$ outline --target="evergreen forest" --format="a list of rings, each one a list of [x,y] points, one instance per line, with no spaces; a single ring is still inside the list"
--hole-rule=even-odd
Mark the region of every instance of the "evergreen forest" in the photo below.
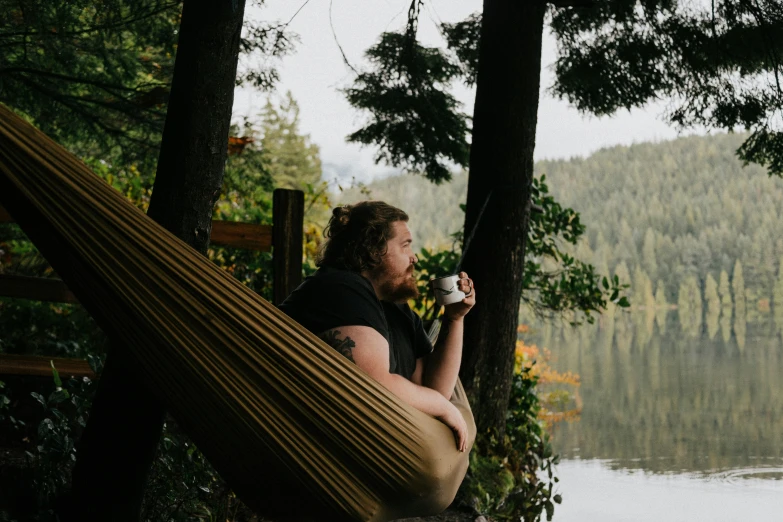
[[[741,315],[752,321],[775,307],[783,313],[783,244],[782,225],[783,180],[768,174],[762,166],[742,164],[735,153],[746,137],[741,134],[718,134],[709,136],[691,136],[658,143],[646,143],[602,149],[586,158],[538,161],[536,165],[537,177],[545,177],[551,193],[560,204],[577,210],[587,230],[578,246],[563,245],[563,250],[596,267],[597,274],[616,275],[626,285],[633,309],[680,308],[680,315],[691,314],[700,324],[702,314],[714,310],[728,317]],[[356,187],[342,193],[339,200],[348,202],[369,197],[399,205],[410,214],[414,240],[420,247],[451,248],[455,241],[451,235],[462,228],[464,215],[460,207],[466,198],[467,174],[459,173],[450,184],[435,185],[418,176],[389,177],[366,186],[362,194]]]

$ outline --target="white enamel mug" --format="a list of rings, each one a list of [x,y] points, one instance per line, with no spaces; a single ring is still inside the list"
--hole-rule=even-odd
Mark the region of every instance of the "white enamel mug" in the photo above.
[[[439,305],[447,305],[462,301],[466,297],[465,293],[458,289],[458,283],[461,278],[457,275],[450,275],[430,280],[435,295],[436,301]]]

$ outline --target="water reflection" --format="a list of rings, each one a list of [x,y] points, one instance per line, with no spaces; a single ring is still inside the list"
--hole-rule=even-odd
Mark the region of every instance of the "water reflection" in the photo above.
[[[554,429],[555,448],[565,459],[603,459],[610,469],[639,470],[652,473],[703,474],[729,473],[731,477],[763,477],[754,473],[761,465],[775,469],[762,472],[780,479],[783,456],[780,435],[783,431],[783,355],[775,326],[772,320],[738,324],[737,316],[707,314],[703,323],[682,325],[674,312],[663,317],[658,310],[648,315],[616,312],[612,317],[603,317],[601,326],[584,326],[574,330],[542,327],[530,341],[549,348],[552,354],[551,366],[559,372],[571,371],[581,375],[580,399],[583,405],[580,420],[570,423],[558,423]]]
[[[554,522],[694,522],[699,521],[712,522],[763,521],[780,520],[780,499],[783,492],[783,483],[777,480],[766,480],[755,478],[741,478],[730,473],[724,476],[713,475],[708,478],[690,474],[655,474],[638,470],[615,471],[608,469],[605,462],[572,460],[563,462],[557,469],[564,501],[555,511]]]

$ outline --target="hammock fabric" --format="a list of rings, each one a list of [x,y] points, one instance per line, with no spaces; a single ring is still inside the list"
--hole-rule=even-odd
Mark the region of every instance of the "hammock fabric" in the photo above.
[[[468,453],[457,452],[452,431],[439,421],[407,405],[335,351],[138,210],[76,158],[0,104],[0,200],[105,332],[132,353],[151,388],[241,499],[258,513],[282,520],[347,520],[380,521],[439,513],[452,501],[468,467]],[[475,437],[475,425],[463,389],[458,382],[453,401],[468,422],[471,446]]]

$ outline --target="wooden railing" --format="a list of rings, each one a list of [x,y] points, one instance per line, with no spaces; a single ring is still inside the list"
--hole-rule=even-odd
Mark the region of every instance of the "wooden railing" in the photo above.
[[[256,251],[273,251],[273,302],[280,303],[301,282],[303,247],[303,226],[304,200],[302,191],[278,189],[273,193],[273,226],[247,223],[222,221],[213,221],[210,241],[217,245]],[[57,279],[0,274],[0,297],[22,298],[38,301],[65,303],[78,303],[76,296],[69,290],[63,281]],[[86,360],[74,359],[0,354],[0,375],[25,375],[52,376],[51,361],[63,377],[95,377]],[[13,223],[13,217],[0,206],[0,223]]]
[[[57,369],[58,373],[63,380],[73,377],[78,378],[85,377],[94,378],[95,374],[86,360],[69,358],[4,354],[0,354],[0,375],[32,376],[43,377],[52,377],[52,364]]]

